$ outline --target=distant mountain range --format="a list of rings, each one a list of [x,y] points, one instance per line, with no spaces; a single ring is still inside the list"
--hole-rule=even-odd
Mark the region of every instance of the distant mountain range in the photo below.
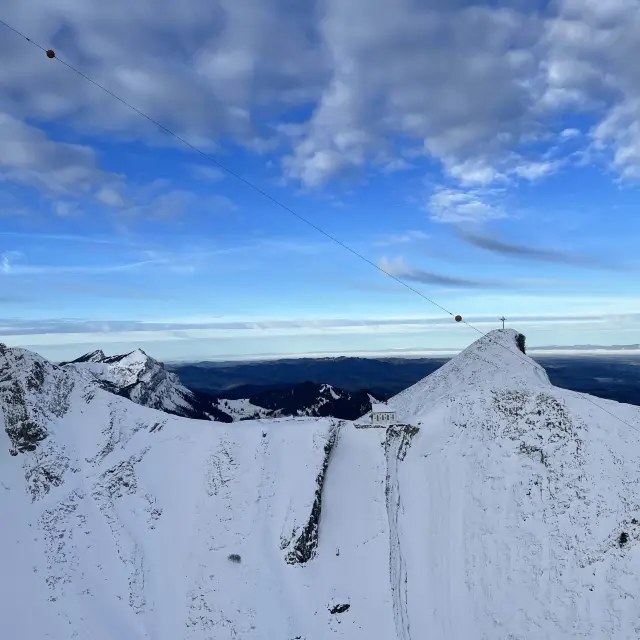
[[[340,357],[315,359],[311,358],[288,359],[258,362],[205,362],[183,365],[167,365],[167,369],[179,375],[184,385],[189,388],[229,398],[250,397],[265,390],[283,389],[304,382],[327,384],[352,392],[365,389],[375,396],[385,399],[402,390],[436,370],[446,362],[449,358],[383,358]]]
[[[259,418],[268,418],[292,416],[331,417],[354,420],[368,412],[377,398],[362,389],[347,391],[329,384],[307,381],[280,388],[251,388],[247,386],[227,396],[188,388],[177,374],[166,370],[163,364],[147,355],[144,351],[138,349],[125,355],[107,356],[100,350],[88,353],[70,362],[59,363],[62,367],[75,369],[86,381],[96,383],[105,390],[133,401],[138,404],[174,415],[196,419],[226,422]]]
[[[267,391],[283,391],[304,381],[330,385],[350,393],[364,389],[377,398],[387,399],[439,369],[450,358],[363,358],[341,357],[316,359],[310,358],[275,360],[259,362],[216,362],[166,366],[169,370],[179,375],[185,386],[207,393],[228,398],[250,398]],[[568,352],[550,354],[527,348],[527,352],[547,370],[553,384],[560,387],[626,403],[640,405],[640,356],[634,352],[632,344],[598,354],[589,353],[591,346],[581,346],[572,354]]]
[[[528,351],[560,351],[564,352],[581,351],[600,351],[615,352],[619,351],[626,352],[640,352],[640,344],[633,344],[629,345],[612,345],[608,346],[596,345],[584,345],[562,346],[548,346],[528,347]]]
[[[288,359],[259,362],[216,362],[166,366],[139,350],[123,355],[107,356],[99,350],[84,355],[72,362],[60,364],[74,367],[100,384],[104,389],[130,399],[139,404],[184,417],[225,422],[281,416],[329,416],[352,420],[368,412],[371,399],[385,400],[434,372],[447,362],[449,358],[353,358],[349,357]],[[631,404],[640,405],[640,359],[633,352],[633,345],[611,348],[614,357],[588,355],[591,346],[583,345],[575,348],[586,352],[578,358],[561,354],[550,356],[541,354],[534,356],[546,369],[551,380],[557,386]]]

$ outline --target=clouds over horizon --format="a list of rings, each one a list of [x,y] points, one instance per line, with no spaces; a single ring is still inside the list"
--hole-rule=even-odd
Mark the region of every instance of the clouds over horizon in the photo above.
[[[420,316],[304,319],[278,319],[236,320],[223,318],[157,322],[66,319],[47,319],[32,321],[13,319],[0,319],[1,340],[9,346],[26,346],[55,361],[74,359],[99,347],[108,353],[125,353],[141,347],[154,357],[164,360],[242,359],[260,354],[274,356],[299,355],[331,355],[374,352],[384,355],[405,351],[432,352],[463,348],[476,339],[479,334],[466,329],[462,331],[447,316]],[[632,344],[640,326],[640,307],[624,315],[616,315],[605,312],[558,314],[515,314],[508,319],[509,325],[525,332],[531,348],[555,344],[596,344],[609,345]],[[475,315],[466,317],[480,330],[488,331],[499,326],[498,318],[490,315]],[[579,338],[572,342],[557,339],[558,335],[574,335]],[[603,339],[602,326],[609,326],[609,334]]]

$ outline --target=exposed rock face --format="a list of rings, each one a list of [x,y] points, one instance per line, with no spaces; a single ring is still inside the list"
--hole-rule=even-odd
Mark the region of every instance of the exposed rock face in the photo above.
[[[0,344],[0,398],[4,411],[5,430],[11,440],[14,449],[19,453],[36,450],[38,444],[47,437],[46,421],[52,415],[59,418],[63,416],[68,409],[68,399],[73,387],[73,380],[53,365],[26,351],[15,349],[8,349],[5,344]],[[19,377],[11,374],[17,369],[23,374]],[[35,397],[39,400],[35,403],[27,401]],[[48,382],[45,386],[45,376]]]
[[[321,470],[316,479],[316,485],[315,498],[309,518],[298,537],[295,541],[292,549],[286,554],[286,562],[289,564],[304,564],[314,558],[318,544],[319,536],[319,528],[322,506],[322,494],[328,468],[332,452],[336,442],[341,424],[340,423],[332,428],[324,448],[324,458]]]
[[[53,420],[62,419],[70,409],[70,396],[74,387],[74,379],[63,370],[32,353],[21,349],[9,349],[0,343],[0,407],[4,424],[4,430],[11,441],[11,455],[32,454],[23,462],[27,488],[34,501],[50,491],[52,487],[59,486],[69,468],[69,460],[64,447],[56,444],[42,446],[50,434],[48,426]]]

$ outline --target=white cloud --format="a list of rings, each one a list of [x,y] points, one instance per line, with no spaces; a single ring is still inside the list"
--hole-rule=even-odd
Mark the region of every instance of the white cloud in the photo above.
[[[19,261],[21,255],[14,252],[5,252],[0,257],[2,261],[2,268],[1,273],[5,276],[44,275],[68,274],[72,273],[85,274],[99,274],[114,273],[133,270],[156,264],[161,264],[161,261],[155,260],[150,260],[119,264],[99,265],[42,265],[26,264]]]
[[[110,186],[105,186],[100,189],[96,195],[96,199],[102,204],[112,207],[120,208],[126,204],[126,200],[120,190]]]
[[[640,174],[640,132],[633,124],[638,115],[640,40],[640,12],[636,0],[558,0],[543,18],[533,2],[517,2],[510,9],[495,3],[480,6],[464,0],[326,0],[321,3],[292,3],[286,0],[219,0],[214,6],[204,0],[131,4],[126,0],[113,0],[106,4],[68,0],[64,3],[7,1],[2,17],[39,42],[55,47],[61,57],[186,139],[210,151],[230,139],[258,153],[281,153],[285,175],[310,187],[320,187],[337,175],[363,171],[370,162],[384,172],[406,169],[407,152],[421,147],[424,154],[440,163],[446,175],[466,187],[488,185],[516,176],[534,179],[557,168],[542,156],[523,159],[523,145],[532,140],[546,140],[549,145],[577,136],[574,129],[557,129],[558,115],[568,110],[591,110],[602,121],[593,133],[600,144],[610,147],[615,169],[629,178]],[[0,112],[5,123],[1,154],[4,177],[59,192],[87,193],[106,180],[89,148],[52,142],[16,126],[19,120],[63,123],[76,131],[159,145],[178,144],[147,121],[8,31],[0,42],[0,54],[13,62],[0,68]],[[11,139],[10,131],[22,131],[23,140]]]
[[[485,201],[485,194],[479,190],[471,190],[465,191],[451,188],[439,187],[430,198],[427,207],[433,221],[444,223],[479,222],[506,217],[506,213],[498,206]]]
[[[53,203],[53,209],[56,215],[64,218],[71,217],[75,216],[79,214],[79,205],[77,202],[58,200]]]
[[[191,166],[195,177],[206,182],[216,183],[222,181],[228,175],[223,171],[214,166],[208,165],[198,165],[200,164]]]
[[[613,165],[624,178],[640,179],[640,95],[638,99],[628,101],[612,109],[593,131],[593,136],[597,144],[604,148],[610,144],[613,148]]]
[[[308,134],[294,145],[294,153],[285,164],[290,174],[312,185],[320,184],[345,168],[358,168],[385,147],[388,136],[399,136],[422,141],[426,152],[441,161],[452,174],[485,182],[495,178],[494,156],[500,157],[504,150],[503,140],[510,136],[513,144],[530,128],[529,107],[536,101],[530,87],[537,72],[535,57],[527,49],[535,40],[540,26],[535,18],[509,10],[459,5],[445,8],[438,2],[415,3],[408,0],[357,0],[347,3],[337,0],[329,0],[322,25],[322,37],[331,57],[331,75],[313,115]]]
[[[27,124],[9,114],[0,112],[0,177],[7,180],[36,187],[48,193],[73,195],[88,194],[108,181],[114,180],[118,177],[99,169],[94,151],[86,146],[56,142],[47,137],[41,130]]]
[[[390,160],[383,165],[382,170],[385,173],[393,173],[410,169],[413,167],[408,161],[401,157],[399,158],[395,158]]]
[[[427,240],[430,236],[424,232],[419,230],[410,230],[404,233],[391,235],[374,242],[374,246],[387,246]]]
[[[570,139],[578,137],[582,134],[581,133],[578,129],[574,128],[567,128],[563,130],[559,134],[561,139]]]
[[[590,109],[596,114],[605,113],[593,132],[596,143],[602,147],[611,149],[613,168],[625,178],[640,179],[640,128],[637,123],[640,112],[640,77],[636,61],[640,58],[640,5],[634,0],[612,0],[608,2],[597,2],[593,0],[561,0],[558,15],[548,23],[546,38],[548,45],[548,55],[546,63],[548,79],[548,95],[545,99],[553,107],[555,101],[583,110]]]
[[[557,161],[555,162],[530,162],[521,164],[515,167],[513,172],[520,177],[527,179],[531,181],[539,179],[550,174],[556,170],[562,164]]]
[[[495,168],[488,163],[487,159],[473,159],[449,164],[448,173],[463,185],[487,185],[499,180],[503,181],[507,178]]]

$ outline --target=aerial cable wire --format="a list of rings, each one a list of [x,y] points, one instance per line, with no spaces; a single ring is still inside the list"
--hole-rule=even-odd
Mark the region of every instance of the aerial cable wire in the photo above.
[[[0,24],[39,49],[45,53],[47,57],[60,63],[76,74],[159,128],[169,135],[214,164],[230,175],[321,234],[376,269],[384,275],[390,278],[446,313],[457,322],[465,325],[490,341],[518,357],[525,363],[531,366],[531,362],[522,357],[521,352],[513,350],[501,343],[492,339],[489,335],[471,324],[460,315],[456,315],[400,278],[392,274],[377,264],[338,239],[286,205],[264,190],[229,168],[201,149],[189,142],[184,138],[96,81],[58,56],[53,49],[45,48],[0,18]],[[640,434],[640,430],[595,402],[588,397],[584,396],[587,401]]]

